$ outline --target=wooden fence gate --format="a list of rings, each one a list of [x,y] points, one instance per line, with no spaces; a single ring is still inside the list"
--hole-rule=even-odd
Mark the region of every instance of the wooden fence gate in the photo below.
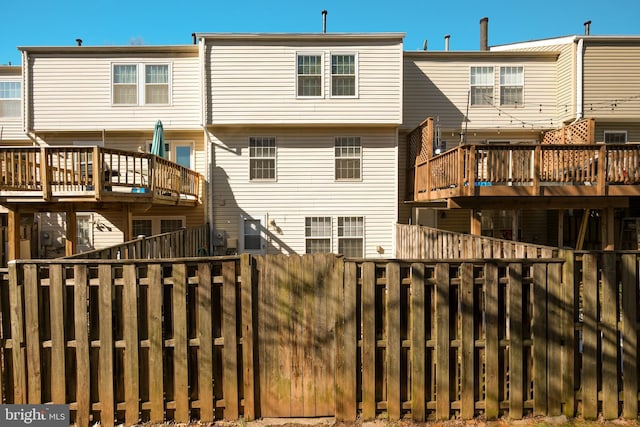
[[[341,288],[335,284],[342,283],[340,263],[336,263],[336,258],[323,255],[301,257],[280,256],[256,257],[256,272],[259,284],[265,285],[257,287],[257,332],[259,369],[259,406],[262,417],[306,417],[331,416],[335,415],[334,400],[334,377],[336,345],[334,323],[336,305],[340,300],[337,295]]]

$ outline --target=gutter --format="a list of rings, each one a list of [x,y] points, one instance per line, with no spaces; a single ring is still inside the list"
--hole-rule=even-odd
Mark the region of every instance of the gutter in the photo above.
[[[575,122],[583,118],[583,71],[584,49],[584,38],[580,37],[582,38],[578,38],[577,48],[576,69],[576,115]]]

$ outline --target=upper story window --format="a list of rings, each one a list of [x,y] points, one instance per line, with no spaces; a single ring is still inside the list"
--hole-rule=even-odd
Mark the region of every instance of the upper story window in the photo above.
[[[523,66],[502,66],[500,69],[500,105],[523,105],[523,88],[524,84],[523,71]]]
[[[470,99],[471,105],[493,105],[494,74],[494,70],[492,66],[472,66],[470,72],[470,82],[471,88]]]
[[[169,69],[169,64],[114,64],[113,67],[112,79],[113,105],[169,105],[170,86]]]
[[[21,82],[15,81],[4,81],[0,83],[0,117],[6,118],[19,117],[21,116],[20,110],[21,102]]]
[[[331,56],[331,74],[332,96],[340,97],[339,96],[351,97],[356,95],[356,55],[352,54],[335,54]]]
[[[297,97],[322,97],[322,55],[303,55],[299,54],[297,57]]]
[[[627,142],[627,131],[604,131],[604,142],[607,143],[619,144],[623,144]]]
[[[275,137],[251,137],[249,141],[249,158],[250,180],[276,180],[276,142]]]
[[[335,180],[361,180],[361,163],[362,153],[360,137],[351,136],[335,137]]]

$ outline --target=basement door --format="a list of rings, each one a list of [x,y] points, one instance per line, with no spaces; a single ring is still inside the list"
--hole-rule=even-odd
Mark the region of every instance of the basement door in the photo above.
[[[255,257],[258,277],[257,330],[258,351],[257,362],[259,373],[258,384],[260,417],[308,417],[331,416],[335,414],[334,384],[336,347],[334,324],[339,289],[334,289],[333,283],[342,283],[334,278],[337,271],[335,255],[324,254],[298,256],[271,255]]]

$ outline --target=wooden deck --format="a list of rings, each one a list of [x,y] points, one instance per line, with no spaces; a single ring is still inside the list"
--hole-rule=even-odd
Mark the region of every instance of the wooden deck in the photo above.
[[[527,198],[531,203],[542,199],[566,202],[567,198],[578,198],[591,202],[596,198],[626,198],[640,195],[640,144],[636,143],[621,144],[517,144],[503,145],[465,144],[438,155],[417,161],[414,168],[413,202],[427,202],[441,200],[457,200],[458,205],[471,204],[471,198],[477,204],[481,203],[478,198],[486,198],[487,202],[494,203],[496,198]]]
[[[49,205],[63,203],[106,203],[110,202],[125,203],[145,203],[153,205],[171,205],[194,206],[200,203],[201,177],[199,173],[152,154],[94,147],[64,146],[49,146],[45,147],[0,147],[0,205],[16,204]]]

